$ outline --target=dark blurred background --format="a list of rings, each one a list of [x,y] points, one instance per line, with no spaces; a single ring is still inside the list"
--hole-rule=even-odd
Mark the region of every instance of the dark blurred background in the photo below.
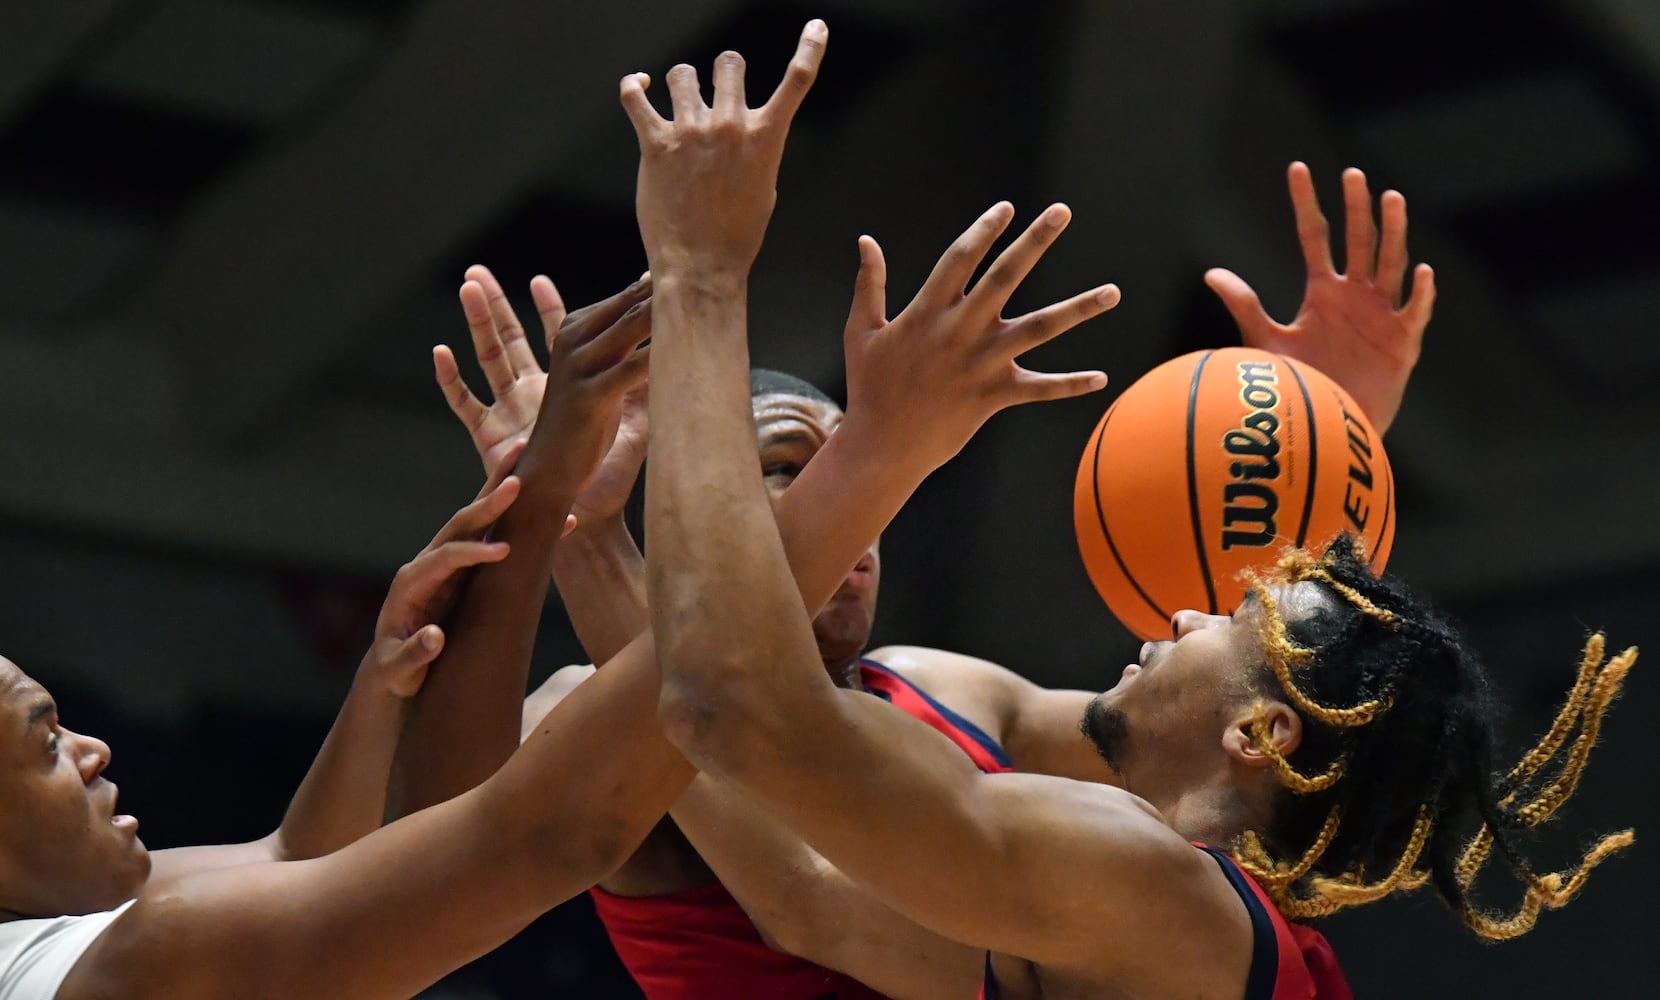
[[[795,129],[752,295],[754,358],[841,390],[839,339],[863,231],[883,241],[897,311],[951,238],[995,199],[1011,198],[1024,218],[1061,198],[1077,218],[1023,293],[1030,306],[1112,279],[1125,293],[1117,311],[1037,353],[1038,367],[1104,367],[1115,379],[1106,396],[1003,414],[921,491],[886,536],[880,641],[931,644],[989,657],[1052,685],[1109,685],[1136,645],[1094,597],[1071,539],[1070,486],[1083,440],[1111,395],[1161,359],[1238,336],[1200,277],[1213,264],[1239,271],[1282,320],[1294,313],[1303,281],[1282,174],[1289,159],[1307,159],[1334,220],[1339,170],[1353,164],[1409,197],[1412,258],[1435,264],[1441,297],[1404,410],[1388,440],[1402,501],[1393,566],[1464,620],[1512,700],[1513,745],[1546,726],[1588,629],[1608,629],[1614,644],[1654,642],[1660,594],[1660,393],[1660,9],[1651,0],[1060,2],[1016,4],[951,0],[585,4],[522,0],[15,0],[0,12],[0,648],[56,691],[69,725],[110,739],[118,778],[151,847],[257,837],[274,828],[343,694],[390,575],[477,486],[476,458],[431,383],[429,347],[468,342],[454,294],[467,263],[488,262],[518,296],[533,273],[547,271],[574,306],[621,288],[644,267],[631,212],[636,148],[615,96],[619,76],[737,48],[750,56],[753,95],[775,82],[802,22],[817,14],[833,26],[828,61]],[[1649,941],[1660,822],[1652,725],[1660,687],[1640,663],[1549,859],[1566,863],[1592,830],[1637,825],[1639,846],[1594,876],[1582,899],[1516,943],[1481,946],[1432,901],[1382,903],[1329,926],[1361,997],[1648,996],[1660,964]],[[433,997],[637,997],[580,900],[428,994]],[[560,610],[549,608],[535,675],[582,658]]]

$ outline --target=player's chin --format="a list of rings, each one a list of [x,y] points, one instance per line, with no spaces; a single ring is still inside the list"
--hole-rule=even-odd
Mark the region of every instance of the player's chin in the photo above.
[[[134,897],[148,880],[152,866],[152,859],[149,851],[136,835],[128,834],[122,837],[122,842],[117,847],[118,852],[115,869],[118,874],[116,893],[122,895],[122,901]]]
[[[867,648],[873,624],[873,607],[863,600],[836,600],[813,621],[813,629],[822,657],[828,662],[845,662],[855,658]]]

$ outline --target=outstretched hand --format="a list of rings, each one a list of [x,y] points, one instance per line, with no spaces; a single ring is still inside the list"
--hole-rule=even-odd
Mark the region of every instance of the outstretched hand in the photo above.
[[[1071,220],[1066,205],[1051,205],[998,257],[971,290],[967,286],[978,266],[1013,218],[1014,208],[1006,202],[993,206],[945,252],[915,298],[896,318],[887,319],[885,300],[886,266],[880,247],[869,235],[859,238],[860,268],[844,337],[848,386],[848,421],[874,434],[902,435],[897,450],[933,469],[952,458],[995,411],[1023,403],[1066,398],[1103,389],[1108,379],[1102,371],[1038,373],[1019,366],[1017,357],[1117,305],[1120,291],[1109,283],[1010,320],[1001,315],[1008,301]]]
[[[475,356],[490,388],[493,401],[488,407],[466,386],[450,347],[440,344],[433,351],[436,380],[453,414],[466,427],[487,471],[499,468],[505,455],[528,439],[544,401],[547,378],[499,282],[486,267],[476,265],[468,269],[459,295],[472,335]],[[572,508],[580,529],[619,516],[646,454],[644,382],[625,391],[614,443]],[[555,337],[563,331],[568,341],[581,344],[605,334],[629,315],[629,338],[650,336],[650,311],[641,305],[648,306],[652,287],[649,274],[613,296],[568,314],[552,282],[538,277],[538,306],[550,355],[555,347]]]
[[[672,120],[661,118],[645,95],[651,79],[644,73],[631,74],[621,81],[621,102],[635,129],[641,150],[636,209],[644,246],[654,274],[661,281],[687,273],[743,281],[758,252],[776,200],[776,185],[785,139],[795,114],[817,74],[829,32],[822,20],[807,23],[781,84],[762,108],[749,109],[744,92],[744,57],[733,51],[722,52],[715,63],[713,107],[704,104],[695,67],[679,63],[666,76],[673,107]]]
[[[1245,343],[1306,362],[1337,381],[1358,403],[1381,434],[1393,422],[1418,357],[1435,298],[1434,275],[1429,265],[1420,263],[1414,270],[1410,296],[1402,303],[1407,264],[1405,199],[1398,191],[1386,191],[1380,200],[1382,232],[1374,222],[1373,205],[1364,173],[1352,167],[1344,172],[1346,271],[1336,273],[1330,247],[1329,227],[1319,205],[1307,165],[1294,161],[1287,173],[1300,244],[1308,271],[1304,302],[1290,324],[1279,324],[1267,315],[1254,291],[1235,273],[1218,267],[1206,273],[1205,280],[1235,318]]]
[[[601,464],[617,439],[625,398],[646,381],[651,348],[642,344],[651,334],[651,297],[641,297],[604,326],[599,315],[591,322],[568,322],[556,289],[545,275],[531,280],[532,296],[542,320],[549,349],[546,391],[536,418],[537,428],[527,446],[520,473],[528,480],[548,474],[554,494],[576,500],[595,479]]]

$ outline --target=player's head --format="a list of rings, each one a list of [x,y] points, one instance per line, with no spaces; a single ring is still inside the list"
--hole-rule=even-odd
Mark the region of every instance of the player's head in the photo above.
[[[799,378],[764,368],[751,371],[751,390],[761,465],[766,488],[775,503],[842,422],[844,412],[827,394]],[[880,574],[879,547],[874,542],[812,624],[825,666],[840,677],[866,648],[873,625]],[[859,489],[857,483],[848,483],[846,489]]]
[[[110,759],[109,747],[98,740],[63,728],[49,693],[6,658],[0,656],[0,910],[23,916],[75,915],[109,909],[133,897],[149,875],[150,859],[129,816],[115,821],[116,787],[100,776]]]
[[[1590,868],[1631,841],[1629,832],[1603,837],[1572,872],[1535,874],[1523,850],[1528,833],[1553,814],[1575,788],[1606,708],[1635,658],[1635,649],[1605,663],[1601,636],[1592,638],[1566,703],[1546,737],[1505,775],[1495,774],[1493,705],[1486,673],[1455,627],[1396,580],[1374,576],[1346,537],[1318,557],[1296,552],[1284,559],[1274,582],[1255,582],[1243,607],[1230,618],[1183,613],[1175,617],[1176,640],[1144,646],[1141,666],[1091,705],[1085,730],[1135,791],[1138,784],[1168,800],[1173,790],[1221,780],[1234,792],[1235,855],[1291,918],[1317,917],[1431,881],[1471,928],[1488,939],[1512,937],[1531,929],[1542,907],[1562,906],[1580,889]],[[1503,918],[1478,908],[1468,894],[1475,875],[1495,850],[1525,887],[1522,906]]]

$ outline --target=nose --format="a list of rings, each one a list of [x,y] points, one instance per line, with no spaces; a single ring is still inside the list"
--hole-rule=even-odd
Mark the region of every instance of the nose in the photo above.
[[[110,763],[111,749],[103,740],[65,730],[65,734],[74,741],[76,763],[84,782],[88,784],[100,776]]]
[[[1177,641],[1192,631],[1213,627],[1228,620],[1225,616],[1211,615],[1191,609],[1185,609],[1175,613],[1171,618],[1172,638]]]

